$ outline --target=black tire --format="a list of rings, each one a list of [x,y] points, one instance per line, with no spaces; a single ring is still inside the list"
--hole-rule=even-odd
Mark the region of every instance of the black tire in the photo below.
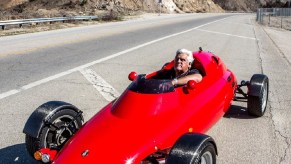
[[[254,74],[251,79],[248,88],[249,89],[248,94],[248,101],[247,103],[248,113],[253,116],[259,117],[263,116],[266,110],[268,98],[269,84],[269,80],[267,76],[266,75],[258,74]]]
[[[195,140],[198,138],[195,138],[187,136],[186,137],[182,136],[175,144],[170,152],[169,156],[167,157],[166,164],[178,164],[176,163],[183,164],[216,164],[216,146],[215,148],[214,142],[212,142],[206,138],[203,138],[206,140]]]
[[[50,148],[59,151],[69,139],[82,125],[82,118],[76,111],[69,109],[61,109],[53,114],[53,115],[46,121],[50,123],[44,125],[42,128],[38,138],[32,137],[31,136],[26,134],[25,143],[26,141],[26,149],[32,157],[34,153],[38,150],[42,148]]]
[[[209,142],[203,144],[201,150],[202,150],[199,157],[198,158],[198,162],[197,164],[216,164],[216,157],[215,148],[213,144]],[[193,163],[195,164],[197,163]]]

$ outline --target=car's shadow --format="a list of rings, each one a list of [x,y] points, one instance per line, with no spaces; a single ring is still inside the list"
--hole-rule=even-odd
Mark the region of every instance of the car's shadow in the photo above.
[[[230,107],[223,117],[226,118],[230,118],[245,119],[253,119],[257,117],[251,116],[249,115],[247,109],[247,108],[240,106],[235,105],[231,105]]]
[[[24,142],[23,144],[18,144],[14,145],[4,148],[0,149],[0,163],[3,164],[8,164],[13,163],[13,164],[17,163],[28,164],[26,163],[33,164],[39,164],[40,162],[34,160],[27,152],[25,146]]]

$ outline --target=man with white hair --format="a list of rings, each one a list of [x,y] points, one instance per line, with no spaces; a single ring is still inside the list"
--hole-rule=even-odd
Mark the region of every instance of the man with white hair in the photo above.
[[[189,80],[193,80],[198,83],[199,82],[202,80],[202,76],[197,69],[190,69],[193,62],[194,61],[193,56],[191,51],[184,49],[178,49],[176,53],[176,55],[174,59],[174,72],[173,70],[169,78],[173,78],[172,83],[174,86],[185,85]]]

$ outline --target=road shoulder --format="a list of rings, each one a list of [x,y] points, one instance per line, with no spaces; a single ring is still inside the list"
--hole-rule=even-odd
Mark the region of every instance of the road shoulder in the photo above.
[[[274,143],[274,149],[278,149],[279,156],[278,163],[288,163],[288,161],[291,161],[291,128],[290,130],[291,122],[290,118],[291,114],[289,108],[291,105],[291,83],[290,85],[291,78],[290,57],[291,47],[287,45],[291,40],[291,35],[290,31],[283,30],[266,27],[260,25],[254,22],[254,28],[255,34],[258,40],[258,49],[262,64],[262,70],[264,74],[268,75],[270,81],[269,88],[269,104],[270,114],[273,125],[276,138],[276,143]],[[270,67],[271,64],[275,67]],[[282,146],[275,146],[280,145]]]

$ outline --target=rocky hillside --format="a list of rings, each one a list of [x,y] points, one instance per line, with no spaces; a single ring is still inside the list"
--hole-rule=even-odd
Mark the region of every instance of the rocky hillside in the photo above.
[[[256,11],[256,9],[261,7],[265,8],[278,7],[287,7],[288,5],[288,0],[213,0],[214,2],[215,3],[222,7],[224,10],[231,11]]]
[[[36,17],[47,17],[79,15],[102,15],[110,13],[123,14],[128,15],[138,11],[149,12],[159,12],[160,10],[165,13],[204,12],[213,12],[236,11],[255,11],[259,7],[265,7],[276,6],[278,7],[286,5],[288,0],[219,0],[0,0],[0,20],[9,19],[20,19]],[[159,6],[159,1],[163,1]]]
[[[225,11],[211,0],[162,0],[161,6],[159,3],[158,4],[159,0],[0,0],[0,17],[2,14],[2,20],[6,14],[6,19],[21,18],[42,17],[46,17],[78,15],[99,15],[107,11],[112,11],[117,13],[130,14],[137,11],[152,12],[174,13],[193,12],[221,12]]]

